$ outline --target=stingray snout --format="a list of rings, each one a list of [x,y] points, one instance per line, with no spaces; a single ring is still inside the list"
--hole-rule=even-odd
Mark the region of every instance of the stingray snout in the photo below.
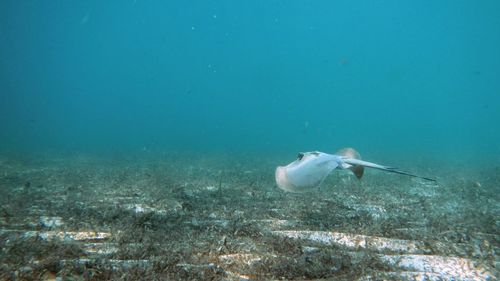
[[[275,175],[276,182],[278,186],[278,187],[284,190],[289,191],[293,191],[294,187],[293,185],[288,178],[286,168],[285,166],[279,166],[276,168]]]

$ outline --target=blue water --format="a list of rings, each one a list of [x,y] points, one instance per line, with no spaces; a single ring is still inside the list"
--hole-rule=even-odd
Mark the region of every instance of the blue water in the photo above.
[[[120,152],[161,151],[289,153],[294,156],[297,151],[318,150],[331,152],[348,145],[377,156],[388,151],[411,155],[445,155],[449,157],[498,157],[500,150],[500,1],[490,1],[201,1],[24,1],[4,0],[0,5],[0,152],[74,151],[79,152]]]

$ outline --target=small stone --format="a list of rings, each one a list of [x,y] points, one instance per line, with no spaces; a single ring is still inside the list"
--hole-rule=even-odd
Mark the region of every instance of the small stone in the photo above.
[[[46,281],[53,281],[62,280],[62,278],[61,277],[57,277],[55,273],[48,271],[46,271],[41,277],[40,279]]]
[[[305,254],[307,254],[316,253],[320,251],[320,249],[316,247],[303,246],[302,248],[302,252]]]
[[[20,268],[19,268],[18,272],[21,274],[28,274],[32,273],[33,269],[29,266],[24,266]]]
[[[59,227],[63,225],[63,222],[61,217],[55,217],[41,216],[39,220],[39,224],[43,227],[50,228]]]

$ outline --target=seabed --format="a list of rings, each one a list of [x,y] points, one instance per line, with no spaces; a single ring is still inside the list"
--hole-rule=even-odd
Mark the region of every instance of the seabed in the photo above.
[[[438,175],[438,183],[369,170],[360,182],[349,174],[340,172],[329,177],[317,191],[299,194],[286,193],[277,188],[274,182],[274,167],[291,159],[266,159],[255,157],[180,155],[110,159],[81,155],[27,157],[0,156],[0,280],[309,280],[498,280],[500,262],[498,257],[500,230],[500,167],[492,167],[479,171],[471,171],[465,166],[426,168],[415,173]]]

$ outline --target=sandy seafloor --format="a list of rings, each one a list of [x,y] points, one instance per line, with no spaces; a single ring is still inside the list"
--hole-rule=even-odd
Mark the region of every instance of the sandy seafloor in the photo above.
[[[324,279],[329,280],[497,280],[500,266],[498,255],[500,231],[500,165],[483,165],[474,170],[468,163],[443,165],[401,163],[407,170],[437,177],[438,183],[375,171],[368,171],[361,182],[345,171],[334,172],[319,189],[309,193],[293,194],[278,189],[274,182],[274,167],[279,164],[287,164],[291,159],[263,156],[208,156],[164,153],[156,156],[100,157],[85,154],[21,156],[0,155],[0,280],[284,280]]]

